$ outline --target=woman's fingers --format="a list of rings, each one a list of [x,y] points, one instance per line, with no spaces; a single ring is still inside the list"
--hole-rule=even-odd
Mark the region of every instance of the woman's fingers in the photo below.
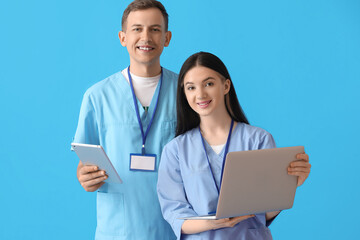
[[[310,168],[311,166],[311,164],[309,162],[302,160],[298,161],[294,161],[290,163],[289,167],[303,167]]]
[[[247,219],[256,216],[254,215],[247,215],[243,216],[235,217],[231,218],[227,218],[226,222],[224,224],[226,225],[223,227],[233,227],[242,221],[243,221]]]
[[[230,220],[232,223],[232,227],[239,223],[240,222],[250,218],[255,217],[255,215],[244,215],[246,216],[235,217],[230,219]]]
[[[310,173],[311,165],[311,164],[303,160],[299,161],[295,161],[291,162],[288,168],[288,173],[292,175],[295,175],[305,173]]]
[[[211,222],[212,228],[212,229],[216,229],[223,228],[233,227],[240,222],[252,217],[256,216],[254,215],[248,215],[244,216],[230,218],[226,218],[217,220],[208,220]]]
[[[307,154],[303,153],[299,154],[297,154],[296,157],[298,160],[291,162],[288,168],[288,173],[289,175],[298,176],[298,180],[297,184],[298,186],[302,185],[309,175],[310,173],[311,165],[309,162],[309,157]]]
[[[305,173],[310,173],[311,165],[311,164],[307,162],[302,160],[303,161],[295,161],[291,162],[288,168],[288,173],[292,175],[295,175]]]
[[[309,156],[305,153],[300,153],[296,155],[296,158],[299,160],[304,160],[308,162],[309,162]]]
[[[289,167],[288,170],[289,175],[291,173],[297,173],[295,172],[304,173],[310,173],[310,167],[297,167],[293,168]]]
[[[298,186],[302,185],[309,175],[310,171],[310,169],[304,168],[300,169],[302,170],[296,171],[288,171],[289,176],[290,175],[297,176],[298,178],[297,186]]]

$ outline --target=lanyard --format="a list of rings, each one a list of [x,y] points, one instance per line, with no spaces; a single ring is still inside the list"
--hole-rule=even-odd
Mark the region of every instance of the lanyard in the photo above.
[[[208,155],[206,151],[204,139],[203,138],[200,130],[200,126],[199,129],[200,134],[202,141],[203,147],[206,155],[209,168],[211,174],[215,185],[218,193],[219,195],[219,187],[222,187],[221,186],[222,179],[224,167],[226,156],[227,155],[230,142],[232,132],[234,121],[232,120],[226,144],[225,149],[222,166],[221,176],[220,181],[220,186],[218,187],[216,183],[216,181],[212,170],[211,167]]]
[[[149,124],[147,128],[145,133],[144,133],[142,124],[138,108],[137,101],[135,94],[131,76],[130,71],[130,65],[128,68],[128,76],[131,88],[133,99],[134,104],[137,117],[138,121],[142,136],[142,155],[145,155],[145,144],[147,136],[151,126],[157,109],[158,101],[160,97],[161,88],[162,84],[163,72],[161,67],[161,75],[159,84],[160,84],[159,88],[159,92],[157,97],[155,107]]]

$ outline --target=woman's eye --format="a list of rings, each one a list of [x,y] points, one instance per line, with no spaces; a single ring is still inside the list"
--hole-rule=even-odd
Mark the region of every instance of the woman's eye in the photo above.
[[[186,89],[190,91],[194,89],[195,88],[191,86]]]
[[[215,84],[211,82],[208,82],[207,84],[206,82],[206,86],[213,86]]]

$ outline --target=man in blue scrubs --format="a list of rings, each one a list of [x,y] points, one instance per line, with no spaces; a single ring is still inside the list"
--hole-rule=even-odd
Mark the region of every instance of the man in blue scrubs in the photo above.
[[[77,176],[81,184],[86,191],[97,191],[97,218],[96,239],[156,239],[156,240],[176,238],[167,222],[163,219],[157,197],[156,186],[160,156],[163,146],[174,137],[176,117],[175,108],[177,74],[161,67],[160,58],[163,48],[169,45],[171,38],[171,33],[168,29],[168,16],[162,4],[153,0],[134,0],[124,12],[122,22],[122,29],[119,33],[120,42],[128,51],[130,58],[130,66],[90,87],[84,95],[74,142],[81,143],[102,145],[123,181],[122,185],[103,182],[107,177],[105,172],[99,170],[97,166],[84,166],[80,160],[77,171]]]

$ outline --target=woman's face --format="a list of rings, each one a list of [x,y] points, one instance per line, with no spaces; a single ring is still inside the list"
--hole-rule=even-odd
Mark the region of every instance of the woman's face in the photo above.
[[[188,102],[190,106],[194,111],[198,113],[200,117],[205,116],[210,116],[219,112],[226,110],[224,96],[229,92],[230,88],[230,80],[225,78],[221,75],[215,71],[206,67],[200,66],[196,66],[187,72],[184,78],[184,91]]]

